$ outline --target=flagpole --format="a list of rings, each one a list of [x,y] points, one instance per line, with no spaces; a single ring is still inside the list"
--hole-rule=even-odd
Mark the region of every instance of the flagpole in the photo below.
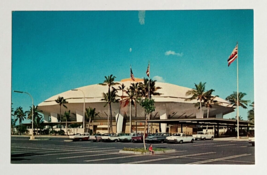
[[[132,108],[131,100],[130,98],[130,133],[132,133],[132,113],[131,106]],[[130,64],[131,75],[129,76],[131,76],[131,80],[130,85],[131,87],[132,79],[132,69]]]
[[[239,90],[238,92],[239,88],[239,83],[238,79],[239,81],[238,74],[238,60],[239,54],[237,57],[237,139],[239,139]],[[239,53],[238,43],[237,41],[237,49]]]
[[[148,78],[149,78],[148,91],[148,95],[149,97],[147,98],[151,99],[150,92],[150,61],[149,64],[149,74]],[[150,133],[149,127],[148,125],[147,128]],[[151,113],[149,116],[149,120],[150,118]]]

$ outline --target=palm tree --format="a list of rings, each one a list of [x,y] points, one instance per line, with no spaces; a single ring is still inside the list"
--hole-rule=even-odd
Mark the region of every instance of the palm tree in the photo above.
[[[116,77],[111,74],[112,75],[106,76],[105,75],[105,79],[103,83],[99,83],[99,85],[108,86],[108,93],[105,94],[107,95],[112,95],[111,90],[110,88],[114,85],[118,85],[119,83],[114,82]],[[108,101],[107,101],[109,105],[109,111],[110,109],[108,118],[109,120],[109,134],[110,132],[110,128],[112,132],[112,116],[111,101],[109,101],[114,97],[105,97],[104,92],[103,96],[106,102],[107,99]],[[109,98],[110,100],[108,100]]]
[[[145,115],[149,115],[150,114],[154,111],[155,111],[155,108],[154,101],[155,100],[146,98],[140,101],[140,105],[144,108],[145,112]],[[144,150],[146,150],[145,139],[146,131],[147,121],[147,117],[145,117],[146,119],[146,123],[144,129],[143,142],[144,146]]]
[[[152,95],[161,95],[160,93],[156,92],[158,89],[161,89],[161,87],[157,87],[155,86],[156,80],[155,80],[144,78],[144,83],[140,82],[142,83],[139,83],[139,88],[143,97],[147,98],[151,98]]]
[[[16,123],[14,119],[11,118],[11,134],[14,134],[15,123]]]
[[[39,113],[44,111],[38,109],[38,106],[33,106],[33,120],[35,123],[34,124],[34,129],[35,131],[35,126],[37,126],[37,124],[35,124],[37,121],[41,121],[40,120],[42,117],[43,116]],[[32,106],[30,106],[30,110],[25,112],[27,113],[25,114],[29,114],[27,115],[28,117],[26,118],[31,119],[32,119]],[[33,132],[34,134],[34,131]]]
[[[247,93],[239,92],[238,94],[238,98],[239,102],[238,106],[240,106],[245,109],[247,109],[247,105],[249,101],[250,100],[243,100],[243,98],[246,94]],[[237,105],[237,92],[232,92],[234,93],[226,97],[226,101],[227,99],[233,106],[231,107],[236,107]]]
[[[66,108],[68,107],[64,104],[69,103],[65,100],[67,99],[64,99],[64,97],[57,96],[59,97],[55,100],[57,104],[58,103],[60,106],[60,114],[59,119],[61,123],[61,106],[65,107]],[[60,131],[61,129],[61,124],[60,126]]]
[[[37,133],[38,131],[38,127],[40,130],[44,128],[44,124],[43,126],[44,122],[42,117],[36,117],[34,120],[34,127],[37,128]]]
[[[201,111],[202,112],[203,112],[202,107],[202,102],[203,102],[208,99],[206,98],[210,95],[211,95],[214,90],[213,89],[206,91],[205,90],[205,84],[207,83],[204,83],[200,82],[199,84],[195,84],[195,88],[191,89],[193,90],[189,90],[186,92],[186,96],[192,96],[190,97],[185,99],[185,101],[189,101],[197,99],[195,100],[199,101],[199,107]]]
[[[218,104],[218,101],[214,99],[220,96],[217,95],[213,96],[212,97],[212,92],[214,91],[208,91],[211,93],[208,93],[204,101],[204,104],[207,109],[207,118],[209,118],[209,113],[210,107],[211,109],[213,105]]]
[[[104,107],[106,107],[108,103],[109,107],[110,114],[109,117],[109,127],[108,132],[110,133],[108,134],[113,133],[112,124],[112,113],[111,104],[114,103],[118,103],[119,101],[119,99],[117,97],[117,90],[113,87],[112,86],[112,91],[110,91],[107,93],[103,93],[103,99],[100,100],[107,102],[104,105]]]
[[[132,121],[131,123],[132,119],[131,121],[132,117],[132,110],[131,106],[134,105],[136,105],[136,103],[134,99],[136,99],[135,93],[133,89],[129,88],[127,88],[126,92],[127,96],[123,96],[121,97],[122,99],[125,103],[124,102],[124,107],[128,105],[129,103],[130,105],[130,134],[132,131]]]
[[[94,108],[88,107],[90,108],[86,108],[85,115],[85,119],[88,120],[89,126],[89,132],[90,130],[90,124],[92,123],[92,119],[93,121],[95,117],[99,116],[99,112],[96,112],[96,108]]]
[[[26,119],[25,115],[26,117],[26,113],[24,112],[22,107],[19,107],[15,110],[14,115],[16,117],[15,122],[19,121],[19,125],[21,126],[21,124],[24,119]],[[21,136],[21,131],[20,134]]]
[[[66,122],[66,135],[68,135],[68,128],[67,121],[70,120],[70,113],[71,115],[70,109],[69,111],[65,111],[63,115],[63,121],[65,118]]]
[[[254,125],[254,103],[253,101],[251,105],[249,105],[253,108],[252,109],[248,111],[248,117],[249,121],[251,121]]]

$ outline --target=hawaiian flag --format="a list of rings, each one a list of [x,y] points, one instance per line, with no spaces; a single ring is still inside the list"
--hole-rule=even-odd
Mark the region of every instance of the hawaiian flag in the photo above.
[[[230,65],[238,56],[238,45],[235,46],[237,47],[235,47],[227,61],[228,61],[228,66],[230,66]]]
[[[132,80],[135,81],[134,74],[133,76],[132,68],[130,68],[130,75]]]
[[[149,78],[150,72],[150,66],[149,63],[147,69],[146,73]]]

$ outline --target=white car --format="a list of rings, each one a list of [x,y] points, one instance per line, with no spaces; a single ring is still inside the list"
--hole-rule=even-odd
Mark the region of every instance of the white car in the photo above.
[[[119,139],[118,135],[114,134],[104,134],[103,136],[102,134],[101,140],[104,141],[108,141],[115,142],[119,141]]]
[[[202,131],[198,131],[196,135],[195,133],[193,136],[195,140],[204,140],[209,139],[213,140],[214,136],[210,134],[206,133],[205,133]]]
[[[254,137],[249,139],[249,143],[253,145],[251,146],[255,146],[255,138]]]
[[[79,141],[85,140],[87,140],[85,141],[89,140],[89,135],[90,137],[89,133],[79,134],[81,133],[76,133],[76,134],[69,136],[69,140],[70,139],[74,141],[81,140]]]
[[[194,140],[193,136],[187,135],[183,133],[177,133],[175,134],[174,134],[171,136],[166,137],[166,141],[169,143],[173,142],[174,143],[179,143],[188,142],[192,142],[193,144]]]
[[[123,134],[120,134],[118,139],[120,139],[118,140],[122,142],[123,141],[131,141],[132,137],[134,134],[135,133],[127,133]]]

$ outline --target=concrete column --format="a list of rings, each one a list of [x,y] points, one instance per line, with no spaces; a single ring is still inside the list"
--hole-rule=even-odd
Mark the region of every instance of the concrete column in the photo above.
[[[79,122],[83,122],[83,112],[81,111],[76,111],[76,121]]]
[[[217,123],[217,137],[219,137],[219,123]]]
[[[117,127],[116,125],[117,131],[115,132],[120,133],[122,132],[123,124],[123,116],[122,115],[118,113],[118,115],[117,113],[115,117],[116,119]]]
[[[51,115],[51,122],[58,122],[57,115],[57,113],[53,113],[49,114]]]
[[[45,123],[49,122],[49,117],[50,119],[49,113],[43,113],[44,117],[44,123]]]
[[[161,126],[161,133],[166,133],[167,124],[166,123],[162,123],[160,124]],[[160,115],[160,119],[167,119],[167,115],[166,112]]]
[[[216,136],[216,128],[214,124],[213,126],[213,131],[214,139]]]

